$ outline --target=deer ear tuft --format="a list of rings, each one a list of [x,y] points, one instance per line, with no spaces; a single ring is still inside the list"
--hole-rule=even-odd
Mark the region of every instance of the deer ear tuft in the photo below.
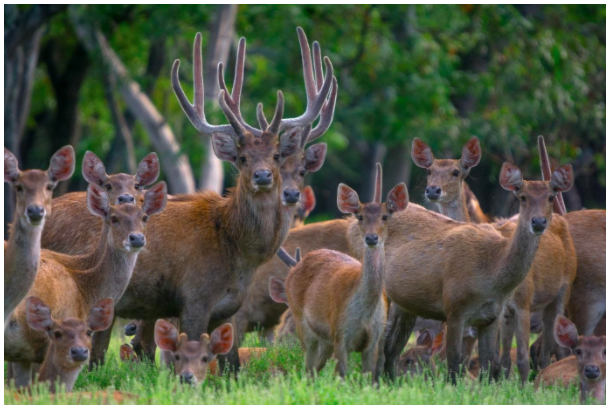
[[[359,209],[360,205],[358,194],[352,189],[346,185],[341,182],[338,187],[337,204],[339,209],[342,213],[351,214],[357,213]]]

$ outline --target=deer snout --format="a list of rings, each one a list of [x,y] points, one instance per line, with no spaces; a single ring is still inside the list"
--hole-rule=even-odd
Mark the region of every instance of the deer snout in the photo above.
[[[283,202],[286,204],[290,205],[294,205],[298,203],[299,202],[301,193],[298,189],[290,188],[288,188],[283,191]]]
[[[365,237],[365,242],[368,246],[373,247],[377,246],[379,241],[379,236],[376,234],[367,234]]]
[[[146,242],[145,234],[141,233],[130,233],[128,237],[128,239],[130,247],[134,248],[139,249],[145,246]]]
[[[534,233],[538,235],[543,234],[547,226],[547,219],[544,217],[533,217],[531,220],[531,226]]]
[[[36,225],[40,222],[41,222],[45,215],[45,210],[43,206],[37,205],[31,205],[26,208],[26,215],[28,219],[32,225]]]
[[[264,169],[260,170],[258,170],[254,172],[253,177],[253,181],[256,185],[261,186],[268,186],[272,184],[273,180],[273,175],[271,171]]]
[[[117,203],[118,205],[127,203],[134,204],[135,204],[135,198],[133,195],[129,194],[121,194],[117,199]]]
[[[426,190],[425,191],[426,198],[432,201],[438,200],[440,198],[442,190],[439,186],[427,186]]]
[[[86,361],[89,357],[89,351],[87,348],[83,347],[72,347],[70,350],[70,355],[73,361],[77,362],[81,362]]]
[[[194,375],[190,372],[185,372],[180,374],[180,382],[184,384],[194,384],[196,380]]]
[[[588,379],[595,380],[599,378],[601,374],[601,371],[599,367],[594,365],[589,365],[584,368],[584,376]]]
[[[129,323],[129,324],[125,326],[124,330],[125,336],[135,336],[137,331],[137,325],[134,323]]]

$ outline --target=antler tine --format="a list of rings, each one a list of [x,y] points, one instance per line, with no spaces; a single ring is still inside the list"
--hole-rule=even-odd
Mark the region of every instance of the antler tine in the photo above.
[[[317,92],[317,87],[315,82],[309,45],[305,34],[302,28],[298,26],[297,30],[302,54],[302,61],[304,72],[304,80],[306,88],[307,102],[307,107],[305,113],[298,117],[286,119],[282,120],[280,128],[282,130],[297,126],[302,127],[313,122],[319,115],[331,87],[333,72],[333,67],[328,57],[324,57],[324,61],[326,70],[326,76],[320,91]]]
[[[376,163],[376,176],[373,202],[380,203],[381,203],[382,197],[382,167],[380,163]]]
[[[315,75],[317,90],[318,92],[321,89],[323,80],[322,61],[320,45],[318,41],[314,41],[313,46],[314,67],[315,71]]]
[[[303,149],[307,143],[308,142],[310,133],[312,129],[312,125],[310,124],[309,124],[302,129],[302,134],[300,143],[300,147]]]
[[[267,129],[269,125],[263,111],[263,105],[262,103],[258,103],[257,108],[257,117],[261,130],[265,130]]]
[[[191,104],[180,84],[179,73],[180,60],[176,59],[172,67],[171,79],[173,89],[181,107],[195,128],[203,134],[210,135],[214,132],[220,132],[235,135],[233,128],[228,124],[216,126],[209,124],[206,119],[204,109],[204,88],[202,66],[201,43],[201,33],[197,33],[195,37],[193,52],[194,104]]]
[[[277,93],[277,104],[274,116],[271,123],[267,129],[270,132],[275,135],[279,133],[283,115],[284,109],[284,99],[282,91],[279,90]]]
[[[550,163],[543,135],[538,136],[538,147],[541,165],[542,178],[545,182],[551,180],[551,175],[552,175]],[[561,192],[554,198],[554,209],[558,214],[563,215],[567,213],[563,198]]]
[[[336,103],[338,85],[337,84],[337,80],[334,76],[333,79],[330,96],[321,110],[320,121],[310,134],[307,143],[312,142],[317,139],[321,137],[329,128],[333,120]]]
[[[239,137],[243,137],[246,131],[239,119],[237,118],[235,113],[231,109],[228,105],[225,98],[225,90],[220,90],[218,98],[220,106],[231,125],[232,128],[233,126],[234,134]]]

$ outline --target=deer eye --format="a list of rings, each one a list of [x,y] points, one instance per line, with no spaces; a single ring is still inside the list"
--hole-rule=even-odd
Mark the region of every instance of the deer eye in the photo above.
[[[243,156],[239,158],[240,162],[243,164],[247,163],[246,162],[246,157]]]
[[[209,359],[208,356],[203,356],[202,358],[202,362],[205,363],[207,363]]]
[[[582,350],[580,349],[576,349],[575,352],[576,355],[579,356],[582,354]]]
[[[305,176],[306,172],[305,168],[304,170],[303,168],[300,172],[300,176],[303,176],[301,177]]]
[[[62,337],[62,333],[58,331],[56,331],[54,332],[54,336],[56,339],[60,339]]]
[[[363,221],[363,216],[359,214],[356,215],[357,220],[362,221]]]
[[[148,215],[144,215],[142,219],[143,222],[147,222],[149,218],[149,217]]]
[[[178,361],[180,360],[180,355],[178,354],[175,355],[175,360]]]
[[[119,223],[119,221],[117,217],[113,216],[111,218],[111,222],[117,224],[115,223]]]
[[[452,174],[453,176],[457,176],[459,175],[459,171],[458,170],[454,170]]]
[[[553,202],[554,198],[554,196],[550,196],[549,198],[549,202]]]
[[[46,189],[50,191],[54,189],[55,185],[53,184],[48,184],[46,188]]]
[[[22,192],[23,190],[23,186],[21,185],[15,185],[15,190],[18,192]]]
[[[426,170],[427,175],[431,176],[429,175],[431,175],[431,170],[429,169]]]
[[[91,337],[93,333],[93,332],[90,328],[87,332],[87,336]]]
[[[382,220],[387,221],[388,219],[388,214],[387,216],[386,214],[382,216]]]
[[[526,197],[523,195],[519,197],[520,201],[522,202],[526,202]]]
[[[413,364],[413,360],[411,359],[407,359],[406,362],[407,365],[411,365]]]
[[[280,156],[279,154],[275,154],[274,156],[274,160],[279,160]]]
[[[135,184],[134,188],[137,190],[140,190],[141,189],[141,185],[139,184]]]

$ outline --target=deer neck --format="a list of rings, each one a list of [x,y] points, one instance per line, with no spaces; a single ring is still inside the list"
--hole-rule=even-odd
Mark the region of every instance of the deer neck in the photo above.
[[[26,295],[35,279],[38,271],[39,265],[41,245],[41,237],[44,223],[38,226],[32,226],[23,222],[19,215],[15,213],[14,222],[11,226],[10,231],[9,240],[5,249],[5,295],[8,287],[11,291],[11,296],[21,299],[21,297]],[[5,307],[7,302],[5,297]]]
[[[372,312],[379,302],[383,291],[384,283],[383,279],[385,268],[385,254],[383,245],[373,248],[366,246],[364,254],[362,266],[361,279],[355,295],[353,299],[353,305],[356,304],[362,309],[363,313],[368,312]]]
[[[54,345],[51,343],[39,372],[39,381],[43,382],[48,381],[51,383],[50,388],[51,393],[56,393],[56,382],[58,381],[61,385],[65,385],[66,391],[71,392],[82,367],[82,366],[70,369],[65,369],[58,364],[54,358]]]
[[[500,260],[500,267],[498,270],[498,286],[505,291],[509,292],[519,285],[527,275],[530,269],[539,245],[540,239],[540,235],[536,235],[531,233],[528,220],[520,213],[517,224],[504,255]]]
[[[588,397],[592,397],[601,403],[605,404],[605,384],[606,380],[604,379],[595,382],[581,381],[580,380],[581,400],[582,405]]]
[[[462,184],[459,193],[458,198],[453,201],[446,203],[438,203],[439,213],[452,219],[461,222],[470,222],[470,217],[469,215],[465,196],[462,189]]]
[[[109,225],[104,223],[98,244],[93,252],[83,257],[91,264],[85,269],[75,273],[75,278],[81,291],[90,305],[103,298],[112,297],[115,301],[121,297],[130,281],[137,259],[138,253],[127,252],[119,249],[115,246]]]

